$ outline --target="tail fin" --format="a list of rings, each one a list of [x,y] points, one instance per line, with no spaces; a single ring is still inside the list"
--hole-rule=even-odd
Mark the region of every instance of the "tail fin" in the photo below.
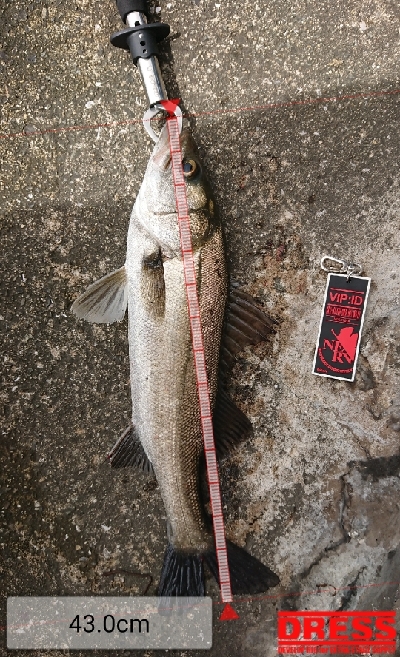
[[[190,554],[176,550],[169,544],[165,552],[164,561],[158,592],[158,596],[171,597],[181,596],[185,597],[205,595],[204,580],[203,557],[215,578],[219,582],[216,551],[208,552],[203,555],[197,554]],[[280,583],[279,577],[257,559],[243,549],[227,540],[228,559],[230,572],[232,592],[234,595],[257,594],[265,592],[270,588],[276,586]]]
[[[171,597],[178,596],[204,596],[205,592],[204,587],[204,573],[202,557],[198,554],[190,554],[175,550],[169,543],[164,556],[164,562],[158,591],[158,595]]]
[[[279,577],[257,559],[251,555],[242,548],[227,540],[228,563],[229,563],[232,593],[235,595],[252,594],[257,594],[265,592],[270,588],[276,586],[280,583]],[[204,554],[205,561],[218,583],[219,581],[217,559],[215,551]]]

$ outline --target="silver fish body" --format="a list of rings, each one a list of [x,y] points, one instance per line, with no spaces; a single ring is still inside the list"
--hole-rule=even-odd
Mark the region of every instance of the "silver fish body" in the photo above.
[[[128,288],[129,343],[132,397],[132,421],[144,449],[153,466],[167,513],[170,542],[176,549],[201,552],[212,547],[212,537],[205,526],[198,492],[199,460],[202,449],[202,439],[191,336],[183,269],[167,132],[165,127],[150,159],[132,214],[128,234],[126,266]],[[188,132],[182,134],[182,149],[184,162],[190,162],[195,171],[187,180],[187,193],[206,359],[212,402],[215,403],[221,333],[227,294],[227,278],[221,227],[214,214],[214,206],[203,175],[194,143]]]
[[[131,215],[128,233],[126,262],[122,268],[95,282],[74,302],[72,309],[77,316],[92,322],[109,323],[122,320],[128,307],[129,344],[132,399],[132,426],[123,433],[109,455],[112,467],[135,465],[145,470],[152,469],[156,475],[167,514],[168,547],[166,551],[158,594],[165,596],[204,595],[203,559],[218,581],[218,568],[213,536],[204,516],[199,493],[199,464],[203,446],[192,344],[167,129],[165,125],[153,151]],[[221,389],[219,377],[219,360],[229,366],[237,352],[246,346],[266,339],[272,330],[272,322],[256,307],[248,296],[238,292],[230,304],[226,324],[225,347],[220,351],[222,330],[227,299],[227,276],[222,231],[199,159],[197,149],[188,131],[181,134],[181,143],[207,371],[218,453],[223,454],[249,435],[251,426],[245,415],[235,406]],[[271,570],[241,548],[228,541],[228,557],[233,593],[261,593],[280,581]]]

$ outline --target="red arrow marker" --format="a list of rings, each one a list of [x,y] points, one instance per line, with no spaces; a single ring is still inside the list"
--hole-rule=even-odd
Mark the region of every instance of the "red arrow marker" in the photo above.
[[[165,100],[159,102],[170,115],[174,115],[175,113],[176,108],[179,106],[180,100],[179,98],[175,98],[177,99]]]
[[[200,310],[195,271],[185,179],[183,173],[178,118],[174,115],[180,99],[176,99],[172,101],[162,101],[161,104],[170,115],[167,120],[172,167],[173,179],[180,235],[180,239],[192,340],[203,440],[206,459],[207,475],[211,503],[214,535],[219,575],[221,601],[224,603],[230,603],[233,598],[231,587],[221,496],[219,476],[216,455],[208,381],[206,368],[204,346],[201,324]],[[230,605],[226,604],[219,620],[232,620],[240,618]]]
[[[227,603],[224,608],[219,618],[219,620],[223,621],[228,620],[234,620],[239,619],[239,617],[235,610],[233,609],[229,603]]]

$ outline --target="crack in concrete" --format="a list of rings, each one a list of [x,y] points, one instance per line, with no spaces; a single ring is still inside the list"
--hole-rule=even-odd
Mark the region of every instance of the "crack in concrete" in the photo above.
[[[361,575],[366,568],[366,566],[362,566],[358,572],[355,578],[348,586],[344,593],[341,597],[341,602],[339,608],[338,606],[338,611],[343,611],[349,608],[350,603],[352,599],[357,595],[357,584]]]
[[[395,455],[373,458],[366,461],[351,461],[348,463],[350,470],[357,467],[363,479],[366,480],[368,476],[372,476],[374,482],[376,482],[380,479],[389,477],[400,476],[400,454],[395,454]]]
[[[299,577],[302,580],[308,577],[313,568],[319,564],[327,554],[336,550],[342,545],[350,542],[351,537],[344,525],[344,515],[345,511],[350,505],[352,496],[351,485],[346,481],[345,477],[349,475],[350,471],[345,473],[340,477],[341,485],[341,496],[339,504],[339,513],[338,524],[342,533],[342,538],[323,549],[323,550],[305,570],[301,572]]]
[[[343,535],[343,537],[339,544],[341,544],[350,542],[351,537],[345,526],[345,518],[344,520],[345,511],[350,508],[352,498],[352,494],[353,490],[351,484],[346,481],[346,477],[350,474],[350,471],[345,473],[340,477],[341,485],[341,497],[339,505],[339,519],[338,523]]]

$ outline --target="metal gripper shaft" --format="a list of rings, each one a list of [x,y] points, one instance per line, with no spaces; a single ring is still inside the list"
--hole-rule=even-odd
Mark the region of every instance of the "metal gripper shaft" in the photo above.
[[[145,89],[149,101],[149,105],[152,106],[161,101],[167,99],[167,94],[162,77],[158,60],[156,55],[153,55],[147,59],[141,57],[137,60],[137,64]],[[132,12],[127,15],[126,20],[128,26],[134,26],[147,24],[147,20],[145,15],[139,12]]]
[[[166,37],[169,33],[170,29],[168,25],[161,23],[147,23],[147,18],[145,12],[136,10],[145,6],[142,0],[125,0],[121,2],[117,3],[122,18],[129,27],[111,36],[111,43],[116,46],[130,51],[134,62],[138,67],[148,99],[150,107],[168,98],[162,77],[157,57],[158,53],[157,43]]]

